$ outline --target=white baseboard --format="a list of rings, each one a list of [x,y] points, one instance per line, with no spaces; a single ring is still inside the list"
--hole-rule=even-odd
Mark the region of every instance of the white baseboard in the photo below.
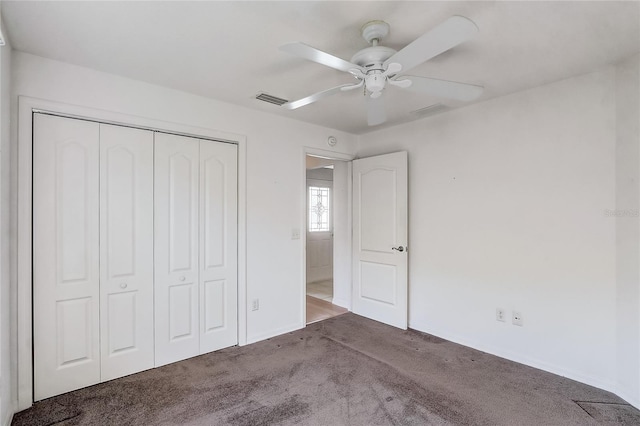
[[[296,323],[296,324],[287,326],[261,334],[253,336],[247,336],[247,344],[251,344],[287,333],[294,331],[299,330],[305,327],[305,324]]]
[[[413,322],[409,324],[410,328],[423,332],[484,352],[522,364],[561,376],[592,386],[611,392],[619,396],[617,387],[614,382],[583,374],[565,367],[553,364],[522,354],[489,345],[456,335],[431,329],[429,326]]]

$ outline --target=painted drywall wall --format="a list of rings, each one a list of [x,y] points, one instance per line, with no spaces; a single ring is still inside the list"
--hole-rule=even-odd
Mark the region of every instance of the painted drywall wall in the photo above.
[[[615,219],[604,216],[605,209],[615,209],[615,69],[608,68],[599,72],[580,76],[441,114],[422,120],[364,135],[359,141],[359,157],[404,150],[409,152],[409,323],[410,327],[609,390],[616,390],[616,304]],[[523,314],[523,327],[510,323],[513,310]],[[496,321],[496,308],[506,309],[507,322]]]
[[[10,161],[11,157],[10,142],[10,122],[11,60],[12,52],[9,40],[5,39],[5,46],[0,47],[0,235],[3,235],[0,239],[0,422],[4,425],[9,425],[15,406],[14,400],[15,378],[12,372],[17,370],[10,368],[14,360],[12,354],[10,319],[11,315],[10,290],[10,256],[9,252],[10,244]],[[0,28],[3,26],[0,17]]]
[[[636,55],[616,65],[616,208],[611,213],[616,219],[616,266],[617,288],[617,367],[618,395],[640,407],[640,218],[639,214],[640,200],[640,56]]]
[[[21,95],[148,118],[245,135],[247,142],[247,300],[260,299],[260,310],[247,312],[247,341],[252,342],[300,327],[304,322],[302,316],[303,284],[301,239],[292,239],[292,228],[305,229],[301,219],[305,206],[300,189],[304,166],[301,160],[304,146],[328,150],[326,140],[329,135],[335,135],[340,142],[333,150],[349,154],[355,153],[355,137],[341,132],[280,117],[137,81],[15,51],[13,59],[14,109],[17,97]]]

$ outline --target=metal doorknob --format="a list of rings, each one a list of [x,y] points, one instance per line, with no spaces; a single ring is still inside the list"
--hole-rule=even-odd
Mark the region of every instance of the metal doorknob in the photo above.
[[[399,247],[392,247],[392,250],[397,250],[398,252],[402,252],[406,249],[402,246],[397,246]]]
[[[125,289],[127,286],[127,284],[125,283],[121,283],[120,286],[120,288]]]

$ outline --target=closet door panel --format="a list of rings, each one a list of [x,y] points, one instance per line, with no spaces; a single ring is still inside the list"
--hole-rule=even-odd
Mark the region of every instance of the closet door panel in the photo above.
[[[199,354],[198,264],[199,186],[199,143],[196,139],[160,133],[155,133],[155,199],[154,204],[155,228],[155,310],[156,366],[167,364]]]
[[[95,123],[34,113],[33,222],[33,245],[34,267],[33,272],[34,326],[34,399],[38,400],[97,383],[100,379],[99,318],[99,126]]]
[[[237,344],[237,146],[220,142],[200,141],[200,148],[200,306],[200,352],[205,353]]]
[[[112,125],[100,124],[100,218],[101,286],[101,379],[105,381],[154,367],[153,316],[153,132]]]

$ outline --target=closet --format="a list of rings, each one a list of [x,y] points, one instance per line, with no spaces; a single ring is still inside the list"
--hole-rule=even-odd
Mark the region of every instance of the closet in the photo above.
[[[33,126],[33,217],[34,399],[38,400],[83,387],[237,344],[237,149],[235,145],[133,128],[36,113]]]

